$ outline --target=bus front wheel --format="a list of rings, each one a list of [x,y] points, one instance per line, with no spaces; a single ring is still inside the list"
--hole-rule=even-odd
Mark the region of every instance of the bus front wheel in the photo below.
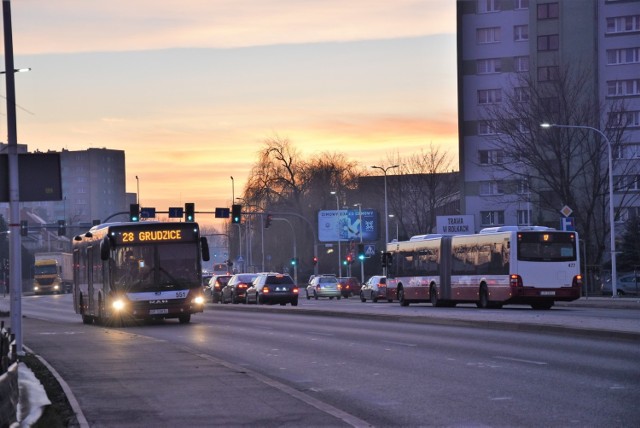
[[[182,324],[187,324],[190,322],[191,318],[191,314],[181,314],[179,317],[179,323]]]

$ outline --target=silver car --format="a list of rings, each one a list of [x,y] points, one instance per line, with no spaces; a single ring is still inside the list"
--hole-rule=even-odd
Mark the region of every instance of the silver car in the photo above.
[[[616,286],[618,296],[631,295],[640,295],[640,271],[637,274],[631,273],[622,274],[617,277]],[[609,277],[601,283],[601,291],[603,295],[612,295],[611,278]]]
[[[341,285],[334,275],[317,275],[312,278],[306,289],[306,293],[307,299],[323,297],[327,297],[331,299],[335,297],[339,300],[342,298]]]

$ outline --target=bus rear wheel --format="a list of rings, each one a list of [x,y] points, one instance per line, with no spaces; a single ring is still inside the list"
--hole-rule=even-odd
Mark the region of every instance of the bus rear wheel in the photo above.
[[[398,298],[400,305],[404,307],[409,306],[409,302],[405,299],[405,296],[403,288],[399,288],[398,291]]]
[[[442,306],[441,305],[438,298],[437,291],[434,285],[431,285],[429,292],[429,297],[431,305],[434,307]]]

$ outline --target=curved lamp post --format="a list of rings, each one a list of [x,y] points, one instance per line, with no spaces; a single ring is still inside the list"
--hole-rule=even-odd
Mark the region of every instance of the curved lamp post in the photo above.
[[[584,129],[593,131],[601,135],[607,144],[608,152],[609,184],[609,210],[610,232],[611,266],[612,297],[617,297],[617,271],[616,260],[615,237],[615,220],[613,200],[614,195],[613,180],[613,163],[612,144],[605,134],[600,130],[591,126],[579,125],[564,125],[543,123],[539,126],[546,129],[551,128],[565,128]]]

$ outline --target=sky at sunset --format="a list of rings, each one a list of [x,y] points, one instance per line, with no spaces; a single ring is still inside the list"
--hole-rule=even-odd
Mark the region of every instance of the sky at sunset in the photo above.
[[[135,193],[139,176],[141,206],[154,206],[160,210],[194,201],[198,212],[231,205],[233,175],[236,197],[241,196],[248,175],[265,138],[287,138],[306,157],[328,152],[340,152],[366,166],[383,163],[394,151],[406,157],[432,144],[443,147],[457,161],[457,129],[455,31],[455,1],[432,0],[124,0],[96,1],[80,0],[15,0],[11,2],[15,68],[32,67],[32,72],[16,74],[18,142],[32,151],[98,148],[120,149],[126,152],[127,191]],[[6,142],[6,123],[0,122],[2,140]],[[6,118],[6,108],[3,103],[0,112]]]

